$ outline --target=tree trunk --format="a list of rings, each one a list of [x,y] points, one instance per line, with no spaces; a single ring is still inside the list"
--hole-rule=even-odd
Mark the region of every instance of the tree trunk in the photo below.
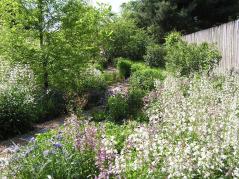
[[[44,36],[44,12],[43,7],[44,9],[43,0],[38,0],[39,12],[39,32],[40,44],[40,48],[42,53],[41,58],[42,58],[43,76],[43,89],[44,89],[46,93],[47,91],[49,86],[48,71],[47,69],[48,65],[48,59],[45,51]]]

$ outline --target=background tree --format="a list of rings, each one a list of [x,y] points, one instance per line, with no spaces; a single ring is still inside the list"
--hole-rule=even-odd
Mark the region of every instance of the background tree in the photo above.
[[[56,26],[60,21],[60,17],[61,13],[60,8],[62,8],[67,1],[45,0],[4,0],[0,2],[1,21],[2,25],[0,31],[5,35],[0,37],[2,38],[1,45],[2,55],[14,63],[21,63],[30,65],[36,73],[38,77],[39,81],[42,81],[44,90],[47,90],[49,86],[48,68],[49,48],[48,50],[49,42],[49,36],[53,33],[51,32],[57,30]]]
[[[18,63],[27,64],[31,66],[38,78],[38,81],[45,91],[51,87],[61,88],[61,90],[67,90],[66,87],[70,88],[76,85],[81,72],[81,67],[97,58],[100,54],[101,39],[108,34],[103,33],[101,29],[107,22],[109,11],[109,9],[105,7],[100,7],[97,9],[88,5],[86,1],[80,0],[4,0],[0,2],[0,20],[1,24],[0,31],[4,35],[0,37],[0,54],[13,63]]]
[[[133,60],[142,60],[144,55],[146,51],[147,44],[148,44],[150,39],[145,30],[138,28],[135,23],[134,20],[123,17],[121,18],[115,18],[112,23],[110,23],[105,27],[110,34],[111,34],[109,40],[108,38],[104,46],[105,55],[108,59],[112,60],[114,58],[120,57],[129,58]]]
[[[175,30],[179,31],[185,34],[197,31],[203,29],[218,25],[235,19],[239,17],[239,1],[235,0],[228,1],[226,0],[194,0],[190,1],[180,0],[136,0],[123,5],[124,10],[123,13],[127,12],[127,16],[135,19],[139,27],[148,29],[148,32],[158,39],[158,41],[161,41],[166,33],[170,31]]]

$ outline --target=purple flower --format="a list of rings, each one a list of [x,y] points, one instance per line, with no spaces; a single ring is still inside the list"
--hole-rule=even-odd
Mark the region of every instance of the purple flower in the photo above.
[[[35,137],[32,137],[30,140],[30,142],[35,142]]]
[[[62,148],[62,144],[57,142],[58,143],[54,143],[53,146],[57,148]]]

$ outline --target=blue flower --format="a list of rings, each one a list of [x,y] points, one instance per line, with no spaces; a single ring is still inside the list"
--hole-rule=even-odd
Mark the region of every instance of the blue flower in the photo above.
[[[35,137],[32,137],[30,140],[30,142],[35,142]]]
[[[54,143],[53,146],[57,148],[62,148],[62,144],[60,143]]]

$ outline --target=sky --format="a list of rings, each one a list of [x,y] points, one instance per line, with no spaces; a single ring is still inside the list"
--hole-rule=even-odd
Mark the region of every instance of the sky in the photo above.
[[[121,8],[120,7],[122,3],[129,2],[129,0],[93,0],[93,3],[96,4],[96,2],[102,3],[106,3],[111,5],[112,7],[112,11],[118,13],[119,13]]]

